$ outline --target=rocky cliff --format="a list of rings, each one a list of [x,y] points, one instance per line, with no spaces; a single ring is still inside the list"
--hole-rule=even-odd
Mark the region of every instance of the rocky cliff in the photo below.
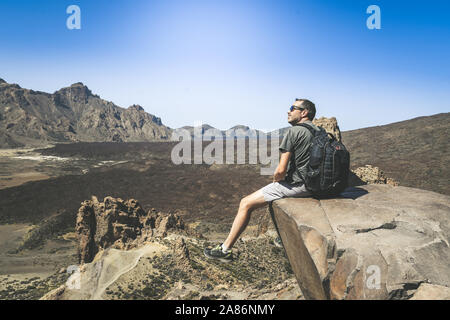
[[[153,209],[146,213],[137,201],[133,199],[125,201],[119,198],[106,197],[103,202],[98,201],[97,197],[93,196],[91,200],[84,201],[78,211],[76,223],[76,231],[79,243],[78,254],[80,263],[87,263],[92,262],[96,254],[100,251],[110,247],[121,249],[128,249],[136,247],[155,237],[166,237],[169,230],[174,229],[185,233],[200,236],[190,229],[185,227],[183,220],[176,214],[169,214],[165,215]]]
[[[234,249],[236,260],[229,265],[205,259],[201,251],[209,242],[184,223],[178,215],[158,213],[153,210],[145,212],[136,200],[124,200],[108,197],[101,201],[96,198],[83,202],[78,213],[76,230],[78,237],[81,266],[75,266],[76,271],[63,286],[45,295],[42,299],[335,299],[339,300],[362,299],[448,299],[450,295],[450,247],[450,197],[418,189],[378,184],[350,187],[336,199],[317,200],[312,198],[290,198],[274,201],[268,210],[280,233],[285,251],[274,246],[271,233],[263,231],[256,237],[246,237],[238,241]]]
[[[102,99],[97,95],[93,94],[90,89],[81,83],[76,83],[68,87],[60,89],[52,94],[25,89],[16,84],[10,84],[2,80],[0,84],[0,147],[15,147],[27,145],[39,145],[56,142],[99,141],[110,141],[121,142],[167,140],[170,138],[171,129],[163,125],[160,118],[145,112],[141,106],[133,105],[126,109],[119,107],[113,103]]]
[[[302,296],[282,250],[271,243],[271,239],[264,237],[248,239],[237,244],[234,252],[238,259],[231,265],[205,259],[202,246],[207,245],[203,236],[188,225],[176,214],[167,214],[150,210],[146,213],[135,199],[123,200],[118,198],[106,197],[102,202],[94,197],[83,202],[77,214],[76,230],[80,265],[68,266],[67,271],[73,273],[65,284],[45,295],[42,299],[298,299]],[[273,247],[268,252],[267,247]],[[66,273],[64,268],[60,273]]]
[[[284,246],[300,287],[306,299],[394,299],[423,298],[427,296],[426,292],[431,292],[434,299],[443,299],[448,296],[450,288],[450,227],[450,197],[432,192],[410,188],[373,184],[348,189],[337,199],[317,200],[312,198],[284,199],[275,201],[271,206],[271,213],[281,236]]]

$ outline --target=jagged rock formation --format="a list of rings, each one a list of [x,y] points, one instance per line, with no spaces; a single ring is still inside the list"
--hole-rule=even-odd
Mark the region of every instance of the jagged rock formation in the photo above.
[[[81,253],[89,253],[79,266],[70,266],[72,273],[64,284],[44,295],[41,299],[46,300],[87,299],[301,299],[302,295],[283,251],[271,244],[269,238],[256,238],[240,241],[236,245],[234,251],[238,259],[231,264],[225,264],[204,258],[203,247],[212,243],[205,242],[205,238],[191,227],[186,225],[174,214],[165,215],[152,210],[146,213],[135,199],[125,200],[107,197],[101,202],[94,197],[90,200],[84,201],[79,210],[76,229]],[[273,250],[267,250],[271,245]],[[64,269],[59,273],[65,273]]]
[[[163,214],[153,209],[146,213],[137,201],[133,199],[125,200],[118,198],[106,197],[103,202],[99,202],[94,195],[91,200],[84,201],[79,209],[76,222],[76,229],[79,245],[78,251],[80,263],[87,263],[92,261],[98,252],[109,247],[127,250],[143,244],[155,237],[166,237],[169,230],[184,230],[188,233],[192,231],[185,227],[183,220],[176,214]]]
[[[386,184],[394,186],[399,186],[398,182],[391,178],[386,177],[384,173],[380,168],[371,166],[372,165],[367,165],[363,167],[359,167],[352,171],[359,179],[368,184]],[[354,185],[353,182],[349,182],[350,185]]]
[[[450,268],[448,264],[450,260],[450,197],[432,192],[410,188],[374,184],[353,188],[349,188],[337,199],[318,200],[311,198],[293,198],[274,201],[271,207],[271,212],[282,239],[284,246],[302,292],[307,299],[405,299],[410,298],[421,284],[429,284],[450,287]]]
[[[341,133],[335,117],[328,118],[324,117],[320,117],[322,118],[315,119],[311,122],[317,126],[324,128],[326,132],[333,134],[333,135],[338,141],[342,141],[341,134]]]
[[[185,242],[184,238],[180,238],[175,241],[175,243],[173,249],[173,254],[175,258],[176,264],[179,268],[181,268],[185,270],[191,268],[189,251]]]
[[[126,109],[117,106],[111,102],[103,100],[97,95],[93,94],[89,88],[79,82],[57,91],[52,94],[25,89],[16,84],[10,84],[0,80],[0,147],[15,147],[27,145],[40,145],[53,142],[104,141],[124,142],[166,140],[170,139],[171,129],[162,125],[160,118],[145,112],[141,106],[134,105]]]

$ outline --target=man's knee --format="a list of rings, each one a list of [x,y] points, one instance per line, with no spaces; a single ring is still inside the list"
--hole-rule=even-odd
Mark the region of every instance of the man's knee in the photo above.
[[[242,198],[240,202],[240,208],[243,209],[250,211],[259,207],[263,205],[261,204],[260,204],[251,197],[249,196],[245,196],[247,197]]]
[[[252,206],[251,204],[251,200],[250,200],[249,196],[245,196],[247,197],[242,198],[240,202],[240,207],[241,209],[245,209],[250,210]]]

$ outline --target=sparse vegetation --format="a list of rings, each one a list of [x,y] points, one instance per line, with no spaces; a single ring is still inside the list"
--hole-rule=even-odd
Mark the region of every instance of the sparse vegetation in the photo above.
[[[2,281],[8,284],[4,290],[0,290],[0,300],[35,300],[40,298],[47,293],[57,288],[64,283],[65,283],[70,275],[67,273],[55,273],[47,278],[41,279],[38,277],[33,277],[33,278],[20,281],[16,280],[7,282],[4,280]],[[2,284],[0,280],[0,285]]]

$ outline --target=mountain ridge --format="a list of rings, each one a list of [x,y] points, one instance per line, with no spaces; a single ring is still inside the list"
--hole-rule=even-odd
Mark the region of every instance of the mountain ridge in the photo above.
[[[68,87],[64,87],[52,93],[54,94],[21,88],[18,84],[10,84],[3,80],[0,83],[0,147],[20,147],[62,142],[106,142],[163,141],[169,139],[172,129],[162,124],[161,119],[144,111],[144,108],[139,105],[133,105],[127,108],[123,108],[109,101],[102,99],[81,82],[74,83]]]

